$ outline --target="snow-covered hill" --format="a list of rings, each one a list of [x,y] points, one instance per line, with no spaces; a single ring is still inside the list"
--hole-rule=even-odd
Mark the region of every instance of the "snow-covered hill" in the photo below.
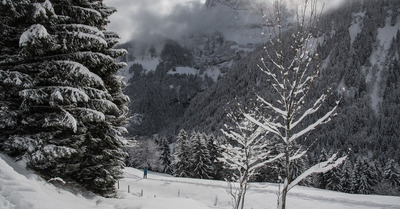
[[[97,196],[83,197],[56,187],[44,180],[31,171],[24,168],[23,163],[17,163],[10,157],[0,154],[0,209],[7,209],[88,209],[92,208],[101,209],[199,209],[215,208],[222,209],[231,208],[230,197],[226,191],[227,182],[218,181],[182,178],[177,178],[162,174],[149,172],[148,179],[142,179],[142,171],[131,168],[125,168],[124,178],[119,182],[118,198],[105,198]],[[330,209],[376,209],[386,208],[391,209],[400,208],[400,197],[369,195],[354,195],[309,188],[298,187],[289,192],[288,208],[305,209],[319,208]],[[262,208],[275,208],[277,185],[265,183],[253,183],[247,195],[245,208],[257,209]]]

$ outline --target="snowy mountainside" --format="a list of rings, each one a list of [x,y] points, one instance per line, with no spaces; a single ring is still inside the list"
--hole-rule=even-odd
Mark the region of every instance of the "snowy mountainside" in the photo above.
[[[328,125],[319,127],[308,137],[311,146],[308,160],[310,164],[317,163],[323,154],[338,152],[349,152],[349,166],[353,169],[358,169],[356,164],[367,161],[370,167],[374,167],[373,174],[382,178],[384,171],[384,167],[388,165],[389,159],[393,159],[398,164],[400,160],[400,144],[399,137],[400,99],[400,71],[399,62],[400,40],[400,27],[399,22],[400,2],[396,1],[378,2],[379,1],[356,1],[349,3],[338,9],[324,15],[322,20],[319,34],[317,52],[320,56],[322,67],[319,79],[310,95],[319,95],[329,88],[336,90],[330,96],[327,105],[333,105],[335,100],[341,100],[340,105],[337,110],[337,114]],[[263,48],[258,48],[248,56],[238,61],[234,67],[217,83],[194,98],[184,116],[180,128],[218,134],[225,124],[229,124],[229,120],[226,116],[228,111],[236,111],[238,103],[248,107],[254,99],[254,92],[260,93],[268,98],[270,87],[267,82],[262,83],[263,74],[258,70],[257,66],[263,53]],[[369,193],[385,193],[385,186],[373,184],[370,189]],[[267,180],[268,173],[260,174],[258,180],[263,181]],[[327,188],[319,183],[313,185],[322,188]],[[398,190],[395,186],[393,191],[398,195]]]
[[[349,152],[350,170],[357,169],[358,163],[368,162],[378,177],[382,179],[384,167],[388,166],[389,159],[400,162],[399,122],[400,114],[400,76],[399,63],[400,41],[399,25],[400,1],[379,1],[369,0],[348,2],[342,7],[324,14],[318,36],[319,45],[316,50],[320,56],[322,67],[319,79],[311,95],[320,95],[330,88],[335,90],[330,97],[329,105],[336,99],[342,100],[336,114],[329,125],[320,127],[307,138],[318,139],[310,149],[308,160],[310,164],[318,162],[322,153],[338,152]],[[153,134],[167,135],[172,141],[180,129],[201,131],[221,135],[220,131],[229,121],[226,115],[227,111],[234,111],[239,103],[244,106],[252,104],[255,90],[268,96],[270,87],[261,85],[263,76],[257,68],[264,50],[253,43],[240,44],[226,37],[223,30],[218,32],[192,34],[166,47],[155,47],[160,62],[155,71],[134,76],[125,92],[131,97],[132,103],[131,110],[138,114],[135,125],[130,128],[131,134],[147,136]],[[388,193],[387,185],[376,185],[371,185],[370,193]],[[260,172],[257,181],[267,181],[267,173]],[[233,17],[246,9],[237,10],[231,9]],[[217,5],[210,8],[230,8],[226,5]],[[327,186],[318,183],[313,185],[323,189]],[[233,30],[241,27],[226,27]],[[206,73],[213,76],[203,76]],[[345,89],[343,96],[340,94]],[[395,194],[400,192],[393,190]]]
[[[179,39],[173,40],[166,37],[161,37],[158,43],[146,44],[136,40],[120,45],[130,53],[121,59],[129,64],[119,74],[125,77],[125,82],[129,85],[125,88],[125,92],[131,99],[131,109],[134,116],[130,130],[130,135],[150,135],[162,132],[166,133],[176,132],[175,127],[179,126],[180,121],[192,99],[199,93],[208,88],[229,72],[238,61],[254,50],[256,46],[263,42],[262,31],[263,20],[254,7],[250,8],[235,7],[231,4],[223,4],[219,2],[214,2],[212,7],[204,7],[195,13],[206,20],[195,20],[201,22],[202,27],[180,35]],[[242,5],[243,1],[238,1]]]
[[[124,178],[119,181],[118,198],[105,198],[98,196],[84,196],[78,192],[74,194],[65,190],[60,186],[55,186],[42,179],[31,171],[26,170],[25,166],[4,155],[0,154],[0,202],[0,209],[42,209],[65,208],[86,209],[90,208],[103,209],[168,209],[172,208],[179,209],[200,209],[215,208],[226,209],[231,208],[231,199],[226,191],[228,183],[221,181],[217,181],[172,177],[168,175],[149,172],[148,179],[142,179],[143,171],[128,167],[124,171]],[[400,197],[369,195],[355,195],[296,186],[288,198],[288,208],[304,209],[308,208],[345,209],[355,209],[400,208]],[[245,204],[246,208],[275,208],[277,185],[266,183],[253,183],[249,189]]]

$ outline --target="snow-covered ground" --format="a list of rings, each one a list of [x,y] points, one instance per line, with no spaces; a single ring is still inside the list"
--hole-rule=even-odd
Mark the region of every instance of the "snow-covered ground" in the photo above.
[[[148,57],[143,57],[140,59],[136,59],[133,61],[128,62],[126,66],[119,71],[119,75],[120,75],[124,77],[124,82],[128,84],[128,80],[132,77],[132,75],[129,71],[130,67],[134,64],[141,64],[146,73],[149,72],[154,72],[159,64],[160,63],[159,58],[157,58],[146,56]]]
[[[218,209],[231,209],[230,197],[226,191],[227,184],[221,181],[205,180],[172,177],[167,175],[149,172],[148,179],[142,179],[142,171],[131,168],[125,168],[125,178],[120,181],[120,188],[118,192],[118,198],[104,198],[97,196],[88,199],[80,195],[76,195],[56,187],[40,178],[31,171],[25,169],[22,163],[17,163],[7,156],[0,154],[0,209],[88,209],[92,208],[107,209],[205,209],[213,208]],[[288,208],[305,209],[315,208],[332,209],[345,209],[400,208],[400,197],[369,195],[355,195],[316,189],[303,187],[296,187],[288,195]],[[245,208],[254,209],[264,208],[271,209],[276,207],[276,199],[277,184],[253,183],[247,195]]]
[[[362,28],[362,22],[364,15],[365,17],[365,12],[361,12],[353,14],[353,20],[352,24],[349,28],[349,30],[351,41],[351,45],[353,45],[353,43],[357,35],[361,32]]]
[[[378,36],[377,34],[378,43],[370,58],[370,62],[372,66],[372,71],[371,69],[366,77],[367,84],[369,82],[373,82],[373,88],[371,94],[371,104],[377,114],[379,111],[379,106],[383,99],[382,97],[384,89],[380,85],[382,80],[382,76],[381,74],[384,69],[386,65],[386,61],[387,53],[393,40],[397,33],[400,28],[400,18],[399,16],[396,25],[392,26],[390,23],[391,18],[387,16],[385,27],[378,29]]]

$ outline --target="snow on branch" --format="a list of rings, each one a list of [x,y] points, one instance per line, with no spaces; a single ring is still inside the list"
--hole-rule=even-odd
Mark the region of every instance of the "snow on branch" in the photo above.
[[[70,31],[80,31],[80,32],[92,34],[100,37],[105,38],[105,36],[103,32],[101,31],[96,27],[91,26],[82,24],[66,24],[62,25],[59,25],[63,27],[63,29],[66,29]]]
[[[105,121],[105,117],[104,113],[101,112],[93,109],[87,108],[74,108],[80,112],[79,116],[82,120],[82,121],[86,122],[90,122],[94,121],[101,122]]]
[[[322,117],[315,122],[311,124],[307,127],[299,132],[292,135],[289,140],[289,143],[293,141],[307,133],[313,130],[318,126],[327,122],[330,121],[330,117],[336,110],[338,106],[339,102],[337,102],[336,106],[330,111],[328,112]]]
[[[111,100],[112,98],[112,97],[107,91],[101,90],[94,88],[89,87],[85,87],[84,90],[88,96],[92,99],[106,99]]]
[[[252,171],[264,166],[271,163],[275,162],[277,160],[282,159],[280,158],[284,157],[285,153],[281,153],[277,155],[272,158],[269,159],[264,161],[259,161],[259,163],[255,165],[253,165],[251,171],[252,169]],[[267,156],[268,156],[271,154],[269,153],[264,154]]]
[[[257,94],[257,98],[263,103],[269,107],[277,113],[281,115],[283,117],[285,117],[287,115],[287,111],[285,110],[280,109],[276,107],[271,103],[268,102],[258,95]],[[275,124],[276,126],[281,127],[283,127],[279,124]]]
[[[58,177],[54,177],[54,178],[49,179],[48,182],[59,182],[63,184],[67,184],[66,183],[62,178]]]
[[[303,115],[294,122],[290,124],[291,128],[292,129],[298,125],[300,123],[301,123],[304,118],[318,111],[321,106],[323,102],[326,98],[326,95],[324,94],[322,95],[321,95],[319,99],[314,103],[313,107],[312,107],[304,112]]]
[[[51,103],[53,106],[57,104],[56,102],[65,102],[72,103],[85,102],[89,101],[89,97],[88,96],[83,90],[76,88],[72,87],[60,86],[50,86],[48,87],[47,87],[40,88],[47,92],[48,91],[52,92],[51,93]]]
[[[262,123],[260,122],[249,114],[243,113],[244,117],[245,117],[251,122],[265,129],[265,130],[270,132],[282,138],[282,134],[280,132],[278,128],[279,126],[278,124],[272,123],[268,121],[267,121],[264,123]]]
[[[35,40],[42,39],[46,39],[50,38],[50,34],[49,34],[44,26],[40,24],[35,24],[31,26],[20,36],[19,42],[19,46],[21,47],[26,46],[33,42],[35,42]]]
[[[104,86],[104,82],[101,78],[101,77],[96,74],[91,72],[88,68],[81,64],[77,62],[71,61],[55,61],[59,64],[62,65],[66,65],[73,69],[71,69],[71,73],[78,77],[84,76],[91,79],[93,82],[99,85]]]
[[[92,14],[98,18],[102,18],[102,16],[100,12],[96,10],[88,8],[77,6],[72,6],[71,8],[76,11],[80,10],[81,15],[82,14],[87,14],[84,16],[90,17],[88,16]]]
[[[347,155],[337,159],[337,153],[333,155],[327,161],[321,162],[313,166],[304,172],[289,184],[288,189],[288,191],[295,186],[302,180],[308,176],[315,173],[325,173],[330,170],[331,170],[336,167],[343,163],[346,160],[347,156]]]
[[[0,70],[0,82],[2,81],[3,83],[9,85],[13,85],[28,88],[32,88],[33,86],[34,81],[33,80],[29,75],[16,71],[6,71]]]
[[[33,3],[34,11],[33,17],[36,18],[40,16],[42,16],[46,18],[48,18],[47,13],[49,12],[51,16],[56,16],[54,9],[50,1],[48,0],[43,1],[45,2],[39,3]]]
[[[64,109],[60,107],[59,107],[63,114],[50,114],[44,121],[43,127],[63,127],[71,129],[74,133],[77,131],[77,126],[78,128],[77,121],[73,115]]]
[[[306,155],[308,150],[306,150],[300,153],[298,153],[298,150],[294,156],[290,157],[290,161],[291,161],[302,158],[302,157]]]
[[[89,104],[95,109],[99,110],[103,112],[119,112],[119,109],[117,105],[111,101],[110,100],[100,99],[91,99],[90,101],[89,99]]]
[[[70,34],[74,36],[74,37],[78,37],[80,39],[87,41],[93,42],[103,46],[103,47],[107,47],[108,45],[108,44],[103,37],[100,37],[100,36],[88,33],[80,32],[81,31],[77,32],[68,33]]]

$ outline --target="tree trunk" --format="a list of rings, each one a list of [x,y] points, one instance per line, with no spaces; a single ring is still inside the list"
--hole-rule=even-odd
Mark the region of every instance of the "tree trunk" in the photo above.
[[[289,143],[287,143],[285,149],[285,173],[286,177],[285,178],[281,196],[280,201],[278,205],[278,209],[285,209],[286,207],[286,199],[290,182],[291,173],[290,172],[290,156],[289,147]]]

